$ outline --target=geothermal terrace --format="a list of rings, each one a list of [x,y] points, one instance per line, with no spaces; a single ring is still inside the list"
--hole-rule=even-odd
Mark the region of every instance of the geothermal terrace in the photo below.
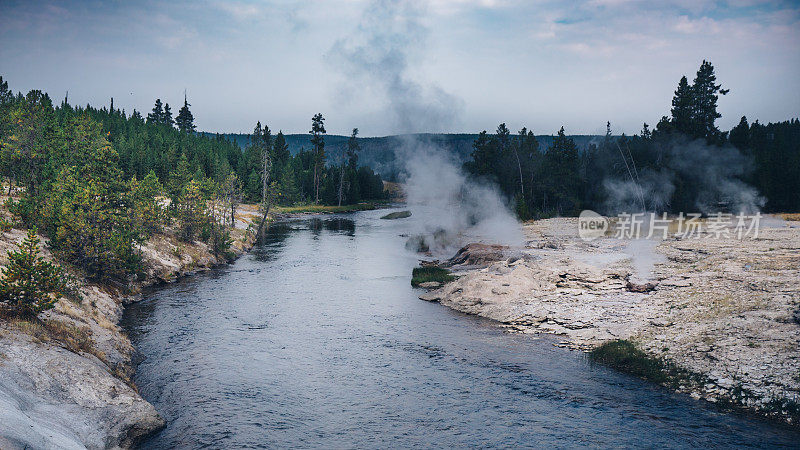
[[[561,218],[537,221],[524,224],[526,244],[522,250],[472,244],[447,264],[460,278],[421,296],[422,300],[435,301],[459,311],[498,320],[514,331],[525,333],[549,333],[561,336],[560,345],[586,350],[616,339],[629,340],[646,353],[698,376],[699,382],[681,384],[678,389],[712,402],[722,401],[795,420],[800,399],[800,245],[800,221],[786,221],[773,217],[763,222],[757,238],[681,238],[673,236],[654,242],[602,238],[587,242],[578,237],[577,218]]]

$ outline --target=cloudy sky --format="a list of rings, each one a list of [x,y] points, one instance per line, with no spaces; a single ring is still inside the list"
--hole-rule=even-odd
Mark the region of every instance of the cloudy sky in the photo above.
[[[54,2],[1,0],[0,5],[0,73],[16,92],[42,88],[59,101],[68,90],[70,103],[105,105],[113,95],[117,107],[149,111],[156,96],[178,109],[186,89],[199,130],[233,132],[250,130],[257,119],[285,132],[308,132],[313,113],[323,112],[329,133],[345,134],[355,126],[366,136],[418,131],[476,132],[505,122],[514,130],[526,125],[538,134],[552,134],[563,124],[569,134],[602,133],[609,119],[615,132],[637,133],[643,121],[653,124],[669,111],[670,98],[681,75],[692,76],[703,59],[713,61],[719,81],[732,92],[720,100],[721,128],[728,129],[743,115],[766,122],[800,117],[800,3],[787,1],[729,0],[686,0],[672,1],[592,0],[560,2],[542,0],[320,1],[168,1]]]

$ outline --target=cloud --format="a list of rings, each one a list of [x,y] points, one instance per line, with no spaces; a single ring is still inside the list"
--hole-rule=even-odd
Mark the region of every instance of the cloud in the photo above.
[[[235,19],[239,21],[254,19],[261,17],[264,12],[261,6],[255,4],[249,3],[230,1],[221,1],[213,3],[215,7],[228,14]]]
[[[185,85],[209,97],[194,100],[198,121],[211,130],[243,130],[270,114],[280,129],[304,132],[310,115],[323,110],[334,132],[346,133],[357,124],[365,133],[386,134],[426,127],[462,131],[493,129],[500,121],[518,129],[524,125],[542,132],[554,132],[562,123],[575,132],[593,132],[610,120],[628,134],[668,113],[670,97],[681,74],[692,77],[702,59],[710,59],[718,70],[718,78],[733,91],[720,101],[722,129],[733,125],[742,115],[767,121],[797,116],[800,99],[800,5],[792,1],[729,0],[683,0],[656,2],[637,0],[479,0],[383,1],[374,4],[394,7],[392,13],[361,16],[370,0],[333,0],[315,3],[278,0],[101,2],[0,0],[0,58],[4,77],[21,90],[40,88],[60,92],[70,90],[70,97],[85,103],[94,97],[82,98],[80,92],[95,92],[102,101],[134,85],[148,103],[168,90],[180,93]],[[102,64],[125,54],[125,64]],[[113,66],[139,69],[109,73]],[[131,104],[141,110],[151,104]],[[402,117],[420,118],[414,124]]]

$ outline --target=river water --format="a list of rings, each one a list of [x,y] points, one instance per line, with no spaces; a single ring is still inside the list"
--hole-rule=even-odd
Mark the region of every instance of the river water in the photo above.
[[[409,286],[410,272],[418,259],[404,248],[407,222],[379,220],[386,211],[370,211],[273,225],[264,243],[229,267],[192,277],[149,293],[144,301],[128,306],[123,322],[140,354],[135,380],[142,394],[167,419],[167,427],[143,443],[141,448],[259,448],[312,447],[316,448],[455,447],[585,447],[754,447],[799,445],[800,433],[751,418],[719,412],[714,408],[634,378],[589,363],[581,353],[554,347],[554,337],[508,334],[494,323],[417,299],[419,292]]]

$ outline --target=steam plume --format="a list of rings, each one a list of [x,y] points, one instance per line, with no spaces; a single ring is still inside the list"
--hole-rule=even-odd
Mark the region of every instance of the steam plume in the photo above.
[[[353,93],[367,91],[383,98],[388,118],[399,133],[414,133],[426,131],[442,131],[454,126],[464,103],[435,84],[422,85],[410,76],[410,62],[423,47],[427,31],[423,23],[424,3],[404,0],[375,0],[367,7],[358,26],[352,35],[335,43],[330,52],[330,58],[351,82],[358,84],[358,91],[349,85],[342,88]],[[460,169],[460,163],[445,151],[410,135],[405,135],[402,147],[396,151],[395,159],[402,164],[402,175],[405,179],[407,201],[410,209],[418,243],[436,253],[451,252],[468,241],[485,241],[509,244],[521,244],[522,238],[520,226],[506,206],[503,198],[494,187],[470,181]]]
[[[603,182],[607,197],[605,207],[608,214],[623,212],[660,211],[668,209],[669,201],[676,189],[676,182],[679,178],[689,190],[695,193],[692,199],[694,210],[684,212],[700,212],[708,214],[719,211],[722,205],[733,213],[753,214],[763,208],[764,200],[753,187],[741,180],[742,176],[747,174],[751,167],[751,160],[730,144],[720,147],[707,145],[703,140],[693,140],[680,136],[655,149],[664,165],[658,171],[650,169],[639,170],[637,179],[613,177],[607,177]]]
[[[350,36],[336,41],[329,52],[329,61],[346,76],[348,82],[342,85],[343,97],[365,90],[384,100],[387,119],[392,121],[396,132],[403,133],[442,131],[454,125],[463,105],[462,101],[434,84],[424,85],[414,80],[410,74],[410,62],[418,57],[429,31],[423,24],[424,3],[410,0],[377,0],[370,3],[363,13],[360,23]]]

